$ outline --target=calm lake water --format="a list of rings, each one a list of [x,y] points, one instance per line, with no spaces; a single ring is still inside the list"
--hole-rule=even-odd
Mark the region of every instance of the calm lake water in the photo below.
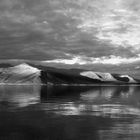
[[[0,140],[139,140],[140,138],[140,86],[106,86],[84,87],[64,87],[30,86],[0,86]]]

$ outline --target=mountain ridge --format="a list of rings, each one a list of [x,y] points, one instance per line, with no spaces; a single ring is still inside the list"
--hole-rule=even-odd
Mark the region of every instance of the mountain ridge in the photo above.
[[[81,85],[108,84],[139,84],[140,82],[140,80],[132,77],[127,74],[114,74],[107,72],[100,72],[88,70],[76,69],[59,69],[57,68],[44,66],[31,64],[27,63],[23,63],[5,68],[0,68],[0,84],[42,84],[49,85],[47,84],[56,85]]]

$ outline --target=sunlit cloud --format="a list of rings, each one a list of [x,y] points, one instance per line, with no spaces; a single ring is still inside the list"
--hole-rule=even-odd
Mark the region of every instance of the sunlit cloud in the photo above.
[[[45,61],[42,62],[51,63],[59,63],[71,65],[76,64],[82,65],[86,64],[86,61],[84,61],[80,58],[82,57],[76,56],[72,57],[74,58],[68,59],[58,59]]]
[[[102,57],[96,58],[92,57],[78,56],[73,56],[72,58],[68,59],[57,59],[45,61],[42,62],[48,63],[52,63],[65,64],[71,65],[75,64],[82,65],[97,64],[110,64],[115,65],[126,64],[133,63],[139,61],[140,61],[140,57],[137,57],[125,58],[118,56],[114,56],[112,55],[108,57]]]

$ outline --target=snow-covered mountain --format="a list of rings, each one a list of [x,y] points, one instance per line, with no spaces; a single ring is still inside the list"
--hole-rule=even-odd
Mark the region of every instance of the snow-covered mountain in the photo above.
[[[23,63],[21,64],[13,67],[5,68],[1,68],[0,71],[0,83],[5,84],[3,83],[16,84],[35,84],[40,83],[40,77],[39,79],[40,74],[40,70],[31,66],[27,65],[29,64]]]
[[[110,81],[115,82],[120,82],[123,83],[121,82],[128,83],[138,83],[138,80],[137,80],[132,77],[128,75],[122,75],[116,74],[104,73],[98,72],[88,71],[84,71],[86,72],[81,72],[80,75],[93,79],[97,79],[101,81],[108,82],[106,81],[110,82],[108,81],[112,82]]]
[[[109,73],[93,72],[94,71],[84,71],[86,72],[81,72],[80,75],[90,78],[95,79],[97,79],[101,81],[117,81],[117,79],[116,79]]]

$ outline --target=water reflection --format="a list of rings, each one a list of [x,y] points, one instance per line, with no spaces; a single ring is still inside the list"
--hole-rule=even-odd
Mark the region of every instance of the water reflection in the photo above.
[[[9,105],[11,107],[25,107],[32,104],[35,104],[40,101],[40,88],[42,87],[38,86],[35,86],[31,85],[27,86],[26,84],[26,86],[20,85],[16,86],[12,85],[13,86],[7,85],[1,85],[0,88],[0,105]]]
[[[0,86],[0,139],[9,140],[17,139],[26,140],[59,140],[57,139],[66,140],[79,140],[77,139],[86,140],[92,140],[90,139],[99,140],[136,140],[140,139],[140,86],[106,86],[84,87],[69,87],[65,86],[61,87],[57,86],[56,87],[48,86],[36,87],[38,86]]]
[[[41,94],[42,108],[47,111],[50,111],[57,114],[66,115],[86,115],[103,116],[118,117],[122,117],[122,114],[123,115],[127,117],[130,115],[135,115],[140,116],[140,97],[139,90],[140,92],[140,87],[136,86],[97,86],[95,87],[89,87],[92,89],[90,89],[86,87],[60,87],[52,88],[42,87]],[[45,104],[42,103],[44,102]]]

